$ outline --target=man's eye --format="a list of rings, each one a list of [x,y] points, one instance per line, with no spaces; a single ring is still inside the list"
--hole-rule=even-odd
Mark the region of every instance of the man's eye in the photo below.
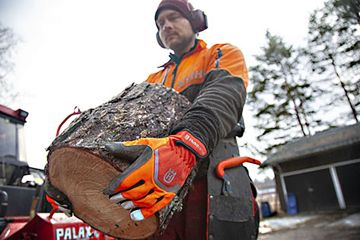
[[[179,15],[174,15],[170,17],[169,20],[172,21],[178,20],[181,16]]]
[[[164,25],[164,21],[158,21],[157,24],[159,28],[160,26],[160,28]]]

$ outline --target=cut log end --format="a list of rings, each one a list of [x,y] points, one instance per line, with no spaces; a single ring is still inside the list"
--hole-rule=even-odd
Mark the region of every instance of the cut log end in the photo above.
[[[67,196],[72,204],[74,213],[78,218],[82,219],[95,228],[105,233],[115,237],[127,239],[143,239],[148,237],[155,233],[158,229],[159,221],[157,217],[153,216],[140,222],[135,222],[130,219],[129,212],[117,204],[110,202],[109,197],[102,192],[108,185],[111,180],[120,173],[115,168],[98,156],[89,152],[84,149],[71,147],[62,147],[53,151],[49,157],[49,166],[48,173],[51,184]]]
[[[160,210],[155,216],[140,222],[132,222],[128,212],[110,201],[103,191],[115,176],[127,169],[131,163],[114,157],[103,148],[106,143],[117,141],[123,142],[148,137],[158,138],[168,136],[172,129],[181,119],[191,104],[185,97],[171,89],[159,84],[150,84],[145,82],[137,85],[133,84],[113,99],[95,108],[85,111],[76,119],[55,139],[49,147],[48,161],[46,174],[49,180],[47,193],[62,203],[72,203],[75,215],[93,227],[112,236],[124,239],[143,239],[165,229],[172,215],[180,206],[189,184],[182,188],[176,197],[167,207]],[[191,175],[190,183],[195,175]]]

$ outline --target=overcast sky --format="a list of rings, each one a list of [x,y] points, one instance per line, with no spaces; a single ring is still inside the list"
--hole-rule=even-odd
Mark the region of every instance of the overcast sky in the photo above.
[[[13,57],[15,65],[13,73],[9,76],[20,96],[11,107],[15,109],[21,108],[29,112],[26,127],[26,139],[27,159],[31,167],[43,168],[46,162],[46,149],[54,138],[57,126],[77,106],[82,110],[97,106],[109,100],[131,83],[144,81],[149,73],[156,71],[158,66],[167,61],[169,52],[158,46],[155,37],[156,29],[153,18],[159,0],[134,0],[130,1],[108,0],[0,0],[0,19],[3,24],[12,28],[20,40]],[[265,42],[265,34],[266,30],[283,37],[286,42],[296,45],[301,44],[306,37],[309,14],[316,8],[322,7],[324,0],[291,1],[287,0],[254,0],[250,1],[232,0],[192,0],[193,5],[207,13],[210,28],[198,36],[203,39],[210,45],[217,43],[229,42],[239,47],[244,53],[248,66],[254,63],[253,56],[258,53]],[[252,141],[254,137],[250,128],[251,114],[245,111],[245,120],[249,129],[241,142]]]

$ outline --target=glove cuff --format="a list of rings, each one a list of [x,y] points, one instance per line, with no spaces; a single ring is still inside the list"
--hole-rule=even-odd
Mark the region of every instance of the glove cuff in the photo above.
[[[188,149],[195,154],[197,158],[205,158],[208,154],[208,152],[204,144],[197,138],[192,134],[189,132],[185,130],[183,130],[179,132],[174,136],[177,136],[178,140],[176,141],[177,143],[182,145]]]

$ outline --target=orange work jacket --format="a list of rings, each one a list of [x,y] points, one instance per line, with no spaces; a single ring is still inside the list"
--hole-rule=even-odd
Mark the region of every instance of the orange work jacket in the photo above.
[[[246,88],[248,84],[248,72],[242,52],[236,47],[230,44],[217,44],[207,49],[207,45],[203,40],[197,39],[195,46],[187,53],[182,58],[178,58],[176,55],[170,54],[170,60],[162,66],[161,70],[152,74],[147,78],[146,82],[153,83],[160,83],[166,86],[175,89],[177,92],[182,93],[192,101],[196,96],[198,91],[190,91],[192,96],[189,96],[186,91],[191,87],[196,88],[203,83],[207,74],[214,69],[222,69],[226,71],[232,76],[241,78],[243,81]]]

